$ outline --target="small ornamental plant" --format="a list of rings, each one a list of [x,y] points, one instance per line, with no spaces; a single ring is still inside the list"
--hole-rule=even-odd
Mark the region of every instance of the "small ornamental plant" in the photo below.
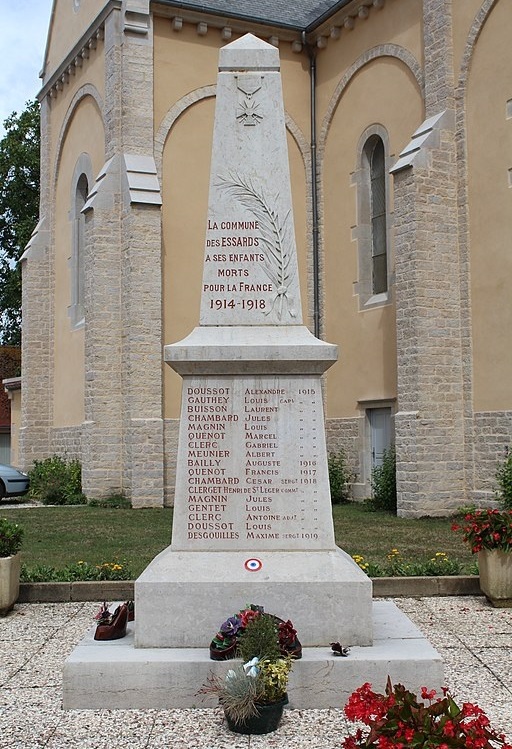
[[[24,534],[24,530],[19,524],[11,522],[5,518],[0,518],[0,557],[10,557],[17,554],[21,547]]]
[[[369,683],[365,683],[351,695],[345,707],[345,714],[350,721],[363,723],[368,729],[358,728],[354,736],[345,737],[343,745],[344,749],[406,749],[410,746],[419,749],[512,749],[512,745],[506,743],[505,735],[496,733],[490,726],[490,722],[483,710],[476,705],[468,702],[459,707],[446,688],[442,688],[443,696],[437,696],[436,691],[421,687],[421,699],[400,684],[392,685],[389,677],[384,695],[373,692]]]
[[[495,509],[477,510],[469,512],[464,516],[464,521],[462,525],[455,523],[451,526],[453,531],[462,531],[462,540],[470,546],[472,553],[479,553],[482,549],[508,551],[512,553],[512,510],[502,511]]]
[[[242,724],[252,717],[258,716],[262,707],[287,700],[286,695],[289,674],[292,667],[292,660],[288,657],[268,658],[255,657],[245,663],[236,665],[227,671],[224,681],[212,674],[208,679],[207,684],[199,690],[199,694],[216,694],[220,704],[224,709],[226,715],[233,724],[237,726]]]

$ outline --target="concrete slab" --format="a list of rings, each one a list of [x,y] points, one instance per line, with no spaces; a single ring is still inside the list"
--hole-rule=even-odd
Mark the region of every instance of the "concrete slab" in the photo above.
[[[95,642],[93,627],[64,663],[63,676],[63,705],[65,709],[151,709],[211,707],[216,704],[215,698],[200,696],[198,691],[212,672],[221,676],[232,666],[232,661],[216,662],[209,660],[208,648],[134,648],[134,625],[130,624],[126,638],[110,642]],[[379,692],[384,688],[388,673],[394,682],[399,681],[415,691],[424,685],[438,689],[443,685],[443,664],[440,656],[416,626],[391,601],[375,601],[373,607],[374,646],[368,647],[353,647],[346,658],[333,655],[329,646],[303,649],[303,659],[294,664],[289,685],[290,707],[298,709],[341,707],[352,692],[364,682],[371,682]]]

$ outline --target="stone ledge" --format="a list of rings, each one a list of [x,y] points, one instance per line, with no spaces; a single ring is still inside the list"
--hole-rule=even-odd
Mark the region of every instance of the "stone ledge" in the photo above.
[[[129,600],[134,598],[134,581],[92,581],[88,582],[71,582],[21,583],[18,603],[49,602],[69,602]],[[424,597],[447,596],[482,595],[478,576],[438,576],[436,577],[393,577],[373,578],[373,597]]]

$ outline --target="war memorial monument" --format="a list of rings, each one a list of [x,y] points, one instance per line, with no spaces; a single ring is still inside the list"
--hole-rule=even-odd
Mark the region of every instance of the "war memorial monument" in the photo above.
[[[389,601],[372,601],[372,582],[335,542],[330,499],[322,397],[322,375],[337,361],[337,348],[316,338],[303,326],[278,49],[249,34],[220,50],[199,327],[182,341],[165,346],[164,359],[183,378],[172,544],[155,558],[135,583],[135,620],[126,637],[114,642],[94,642],[91,631],[67,660],[64,671],[64,707],[69,708],[154,708],[210,706],[196,694],[210,673],[224,674],[230,663],[209,661],[209,644],[221,621],[250,603],[264,606],[266,611],[293,622],[303,646],[303,658],[295,663],[288,688],[291,708],[342,707],[350,693],[367,680],[383,688],[388,674],[415,690],[425,683],[439,688],[443,677],[442,660],[414,625]],[[335,640],[350,648],[349,658],[335,658],[329,646]]]

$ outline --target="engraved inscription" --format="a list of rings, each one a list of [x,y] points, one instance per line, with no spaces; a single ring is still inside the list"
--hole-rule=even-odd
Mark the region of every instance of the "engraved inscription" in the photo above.
[[[208,385],[185,384],[181,440],[186,440],[186,459],[178,468],[186,473],[185,490],[187,494],[186,533],[184,526],[178,527],[185,518],[175,517],[177,534],[187,541],[188,547],[224,548],[231,545],[251,548],[254,541],[264,541],[277,548],[317,546],[321,535],[319,529],[318,481],[327,483],[326,463],[321,460],[323,431],[316,432],[316,412],[319,402],[320,387],[300,387],[304,380],[280,378],[278,386],[262,386],[262,380],[240,382],[226,377],[214,381],[208,380]],[[293,421],[293,431],[300,436],[290,444],[288,429]]]
[[[259,233],[257,246],[261,247],[260,260],[261,268],[270,282],[271,299],[265,314],[277,310],[277,316],[280,322],[286,317],[296,318],[295,302],[290,289],[297,268],[292,261],[293,253],[293,244],[291,240],[291,230],[290,210],[282,218],[271,206],[278,204],[279,195],[275,195],[272,200],[268,199],[249,177],[243,177],[235,172],[226,177],[218,177],[217,185],[224,190],[235,200],[255,217]]]

